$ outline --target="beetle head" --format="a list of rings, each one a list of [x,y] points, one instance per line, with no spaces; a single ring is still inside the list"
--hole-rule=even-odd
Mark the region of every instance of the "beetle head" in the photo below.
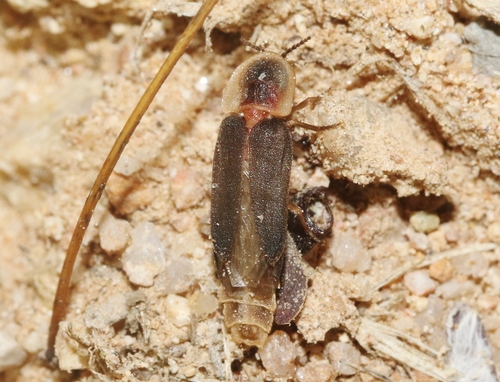
[[[230,79],[228,84],[223,93],[222,106],[223,113],[239,113],[249,109],[255,109],[264,111],[275,117],[286,117],[291,113],[293,105],[293,100],[295,88],[295,74],[292,65],[283,58],[280,54],[269,52],[264,52],[256,55],[246,61],[237,67]]]

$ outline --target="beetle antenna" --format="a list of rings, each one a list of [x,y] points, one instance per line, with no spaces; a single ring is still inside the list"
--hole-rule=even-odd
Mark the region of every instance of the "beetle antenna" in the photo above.
[[[308,36],[284,51],[281,55],[284,58],[291,52],[304,44],[309,41],[312,37],[313,36]]]
[[[254,51],[263,52],[266,50],[264,48],[260,46],[249,41],[242,37],[240,40],[242,43],[246,45],[250,48],[256,50]]]

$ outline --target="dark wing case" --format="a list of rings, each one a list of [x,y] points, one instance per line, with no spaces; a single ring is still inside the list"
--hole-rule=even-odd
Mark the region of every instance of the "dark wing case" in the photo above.
[[[213,161],[212,199],[211,216],[211,233],[214,244],[214,250],[218,273],[222,272],[223,263],[229,259],[238,228],[238,216],[240,212],[241,198],[241,176],[244,151],[247,133],[245,119],[237,115],[233,115],[224,119],[221,124]]]
[[[264,120],[253,127],[250,134],[249,145],[250,192],[252,201],[252,211],[255,217],[255,222],[261,245],[268,265],[274,266],[280,258],[284,251],[286,243],[287,219],[287,203],[291,166],[293,155],[292,140],[290,132],[283,119],[273,118]]]

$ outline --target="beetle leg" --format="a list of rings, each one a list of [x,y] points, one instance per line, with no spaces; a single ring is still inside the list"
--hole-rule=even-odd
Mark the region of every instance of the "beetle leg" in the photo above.
[[[289,120],[286,125],[290,128],[298,127],[302,127],[306,129],[316,131],[316,132],[321,131],[327,130],[344,125],[344,123],[340,121],[338,123],[329,125],[318,126],[295,120]]]
[[[277,305],[275,315],[275,322],[279,325],[289,324],[300,311],[304,303],[307,287],[307,278],[303,270],[304,266],[302,255],[306,254],[319,242],[328,236],[331,232],[333,221],[332,213],[321,188],[315,188],[299,192],[289,204],[288,232],[280,288],[277,295]],[[313,208],[318,204],[322,211],[318,214]]]
[[[292,114],[296,111],[304,108],[309,106],[311,111],[314,108],[321,98],[320,96],[315,96],[317,97],[309,97],[305,99],[296,105],[293,106],[292,110]]]
[[[298,127],[302,127],[309,130],[317,131],[321,131],[326,130],[337,127],[343,125],[343,122],[339,122],[334,124],[329,125],[325,125],[319,126],[310,124],[292,119],[287,120],[287,125],[289,128]],[[315,97],[309,97],[305,99],[298,104],[292,107],[292,116],[297,111],[307,107],[311,110],[315,108],[317,103],[321,100],[322,96],[317,96]]]
[[[296,316],[302,308],[305,298],[307,286],[307,279],[304,273],[302,255],[295,244],[290,234],[287,234],[287,248],[285,253],[284,264],[281,279],[281,284],[277,298],[277,305],[275,315],[275,322],[279,325],[289,324]]]
[[[320,242],[330,235],[333,224],[333,214],[325,198],[324,192],[322,188],[315,188],[313,189],[303,190],[295,195],[288,205],[289,212],[288,219],[288,230],[294,240],[297,247],[302,254],[306,254],[319,242]]]

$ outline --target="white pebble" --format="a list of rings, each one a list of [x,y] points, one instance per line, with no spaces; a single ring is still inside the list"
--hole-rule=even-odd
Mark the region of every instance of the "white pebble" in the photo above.
[[[131,283],[146,287],[152,286],[155,277],[165,269],[166,263],[164,252],[164,246],[153,224],[146,221],[146,223],[141,223],[133,229],[131,236],[132,238],[132,243],[125,251],[122,258],[123,268],[127,275]]]
[[[183,297],[172,294],[169,294],[166,299],[166,312],[169,319],[175,326],[180,327],[188,326],[191,322],[190,313],[189,303],[187,299]]]
[[[360,366],[361,355],[359,351],[350,343],[338,342],[332,342],[327,345],[325,349],[325,353],[337,374],[348,376],[357,374],[357,370],[354,366]]]
[[[109,255],[120,253],[124,250],[128,243],[130,236],[131,227],[129,221],[117,219],[108,214],[101,224],[99,230],[100,244],[102,249]]]
[[[336,232],[334,235],[333,242],[330,251],[332,258],[332,263],[334,267],[344,272],[363,272],[369,269],[371,265],[371,257],[366,249],[362,245],[359,239],[354,234],[342,232]]]
[[[17,342],[11,335],[4,331],[0,331],[0,373],[10,368],[15,367],[21,365],[25,361],[27,354]]]
[[[413,294],[419,296],[426,296],[434,291],[437,287],[437,283],[432,279],[431,279],[427,270],[418,270],[411,272],[407,273],[404,277],[404,284],[407,289]]]
[[[297,351],[288,334],[282,331],[277,330],[267,338],[262,348],[260,348],[258,353],[268,374],[274,378],[292,378],[295,373],[295,367],[294,362],[297,355]]]

